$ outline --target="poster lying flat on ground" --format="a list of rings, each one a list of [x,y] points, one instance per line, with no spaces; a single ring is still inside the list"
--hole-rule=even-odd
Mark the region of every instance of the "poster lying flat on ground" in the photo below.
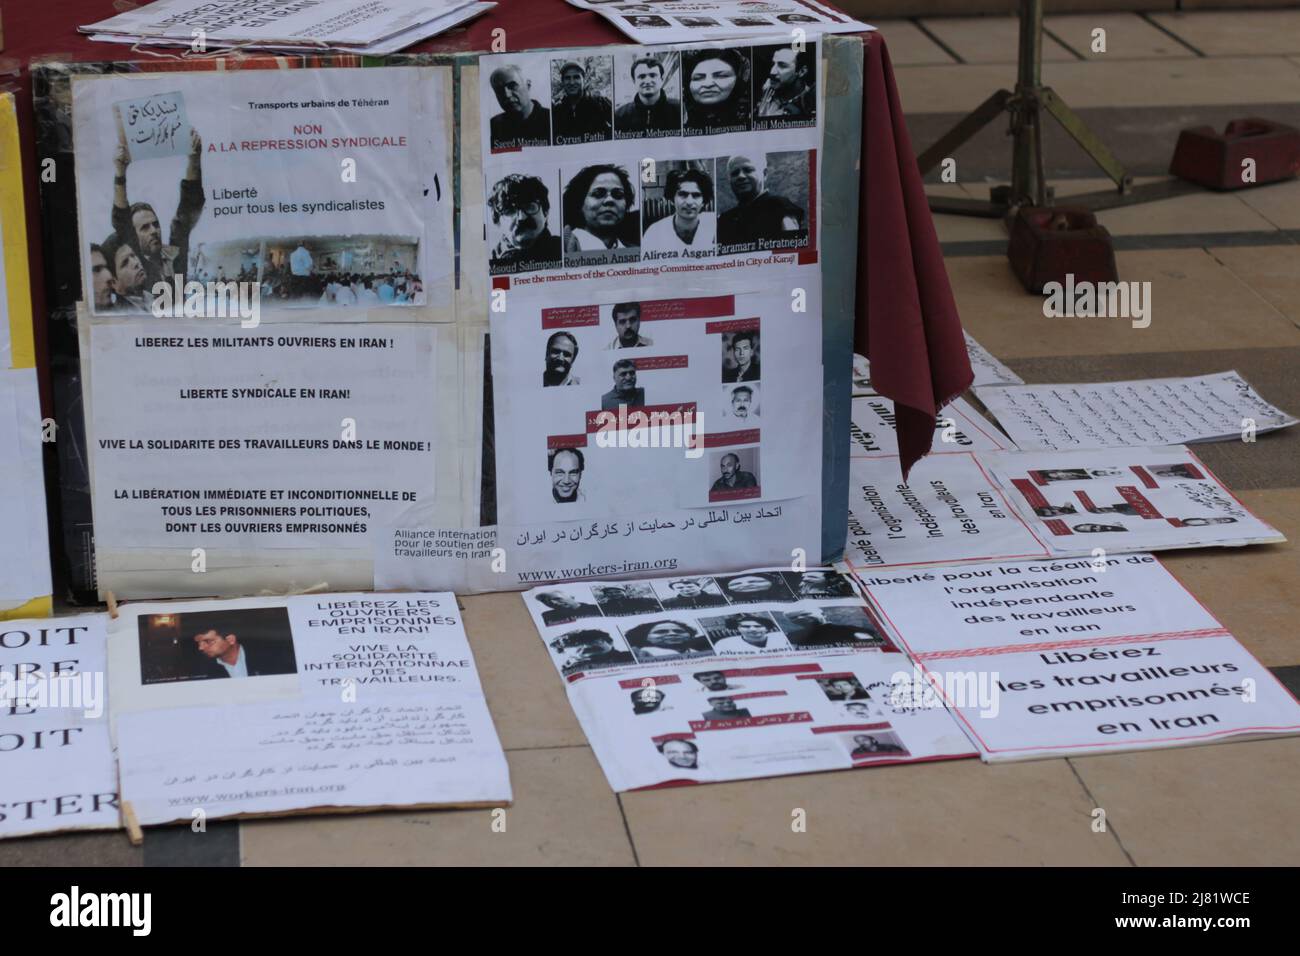
[[[967,756],[972,750],[945,710],[891,706],[888,697],[892,680],[911,671],[907,657],[882,635],[848,580],[829,568],[798,571],[768,569],[730,574],[555,585],[528,591],[522,596],[567,688],[569,698],[613,790],[731,780]]]
[[[1015,373],[986,349],[968,333],[964,333],[967,352],[974,374],[972,387],[1023,384],[1023,379]],[[874,394],[875,390],[870,381],[870,363],[865,357],[855,353],[854,358],[854,394]]]
[[[106,615],[96,614],[53,619],[0,621],[0,838],[76,829],[109,829],[119,827],[116,768],[110,743],[106,675]]]
[[[959,452],[1014,450],[1015,445],[967,402],[959,398],[944,406],[937,416],[931,455]],[[851,458],[898,457],[896,423],[893,400],[877,395],[854,396],[852,401]]]
[[[1134,554],[1101,558],[936,567],[921,571],[881,571],[860,578],[888,633],[918,661],[918,674],[895,691],[899,701],[950,707],[988,762],[1146,749],[1300,733],[1300,704],[1151,554]]]
[[[1297,424],[1297,419],[1266,402],[1240,374],[1233,371],[1211,375],[1088,384],[1059,384],[977,388],[976,395],[1023,449],[1065,450],[1144,446],[1230,440],[1253,440],[1255,435]]]
[[[1031,524],[1014,510],[1006,492],[995,483],[978,455],[967,452],[928,455],[914,466],[906,483],[901,480],[898,457],[854,457],[850,463],[850,493],[848,535],[844,559],[855,572],[873,568],[1049,556],[1051,552]]]
[[[1086,554],[1098,547],[1111,551],[1136,551],[1217,545],[1238,545],[1280,542],[1286,539],[1276,530],[1256,517],[1184,446],[1091,451],[989,453],[980,457],[987,471],[1006,493],[1014,508],[1055,554]]]
[[[397,806],[500,806],[512,800],[507,767],[477,676],[454,596],[450,593],[346,594],[221,601],[125,605],[109,630],[113,725],[124,799],[142,825],[253,814],[282,814],[311,809],[368,809]]]

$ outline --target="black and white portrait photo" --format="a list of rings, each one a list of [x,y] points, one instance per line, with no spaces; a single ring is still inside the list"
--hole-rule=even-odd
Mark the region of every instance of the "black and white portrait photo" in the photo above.
[[[640,663],[662,660],[681,660],[714,655],[713,647],[707,637],[691,625],[679,620],[664,619],[644,622],[625,630],[624,637]]]
[[[612,139],[613,121],[613,58],[609,56],[593,56],[551,61],[551,119],[554,145],[571,145],[606,141]]]
[[[708,497],[710,501],[724,501],[759,497],[761,493],[758,463],[759,450],[754,446],[729,450],[712,451],[709,455],[711,484]]]
[[[581,384],[580,380],[574,373],[574,365],[579,353],[578,341],[575,335],[567,331],[562,330],[551,334],[548,338],[545,348],[545,366],[543,374],[543,387],[566,386],[575,386]]]
[[[500,110],[489,118],[490,148],[494,151],[551,145],[551,113],[544,101],[549,101],[550,79],[547,59],[537,57],[522,57],[515,62],[503,63],[489,74],[489,85]]]
[[[682,127],[680,56],[678,52],[652,52],[643,48],[634,48],[614,56],[614,139],[650,138],[679,135]]]
[[[601,396],[601,409],[617,411],[622,405],[629,408],[642,406],[646,404],[645,388],[637,385],[637,370],[635,360],[623,358],[615,361],[612,368],[613,387]]]
[[[644,258],[658,258],[667,255],[703,257],[714,254],[717,241],[717,219],[713,172],[714,164],[711,160],[668,160],[654,163],[652,179],[643,182],[642,218],[644,230],[641,244]]]
[[[547,455],[548,471],[553,499],[556,503],[569,504],[586,500],[581,486],[585,467],[585,457],[581,449],[573,447],[557,447],[549,450]]]
[[[759,387],[757,383],[747,384],[723,385],[722,417],[733,427],[758,427],[759,409],[758,391]]]
[[[558,268],[562,267],[562,251],[556,216],[559,209],[552,210],[550,192],[543,180],[530,174],[510,173],[493,183],[487,202],[490,221],[490,272],[494,275],[505,275]]]
[[[722,359],[721,368],[721,379],[724,384],[754,383],[761,379],[760,346],[760,334],[758,329],[733,332],[725,332],[721,334]]]
[[[801,50],[791,44],[772,46],[758,46],[753,48],[755,100],[754,111],[754,128],[758,130],[779,129],[813,125],[816,121],[817,98],[815,84],[816,73],[812,50],[806,47]]]
[[[621,165],[605,163],[582,167],[573,172],[566,182],[563,193],[563,238],[565,265],[588,265],[634,261],[639,258],[640,234],[640,217],[635,186],[626,169]]]
[[[739,154],[721,157],[717,160],[719,203],[718,239],[720,254],[764,250],[795,250],[808,244],[809,156],[806,152]]]
[[[751,128],[751,64],[748,50],[728,48],[707,48],[683,51],[684,105],[683,133],[709,135],[746,131]]]

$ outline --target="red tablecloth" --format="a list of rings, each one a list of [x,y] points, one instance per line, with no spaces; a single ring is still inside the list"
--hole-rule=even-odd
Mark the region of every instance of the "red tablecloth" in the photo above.
[[[930,450],[937,410],[968,387],[972,378],[957,313],[904,121],[884,38],[878,32],[862,36],[865,47],[864,111],[860,201],[860,233],[855,346],[871,360],[873,383],[879,392],[895,401],[901,454],[905,470]],[[75,30],[78,24],[95,22],[118,12],[110,0],[5,0],[3,16],[6,47],[1,56],[18,60],[23,69],[18,85],[20,129],[25,144],[33,143],[30,75],[26,68],[32,59],[97,60],[138,58],[127,46],[92,42]],[[495,10],[467,25],[413,48],[412,52],[485,51],[491,48],[494,29],[504,28],[507,50],[626,42],[626,38],[601,17],[557,0],[503,0]],[[29,148],[24,158],[32,276],[41,276],[35,158]],[[45,366],[44,284],[32,281],[38,364]],[[43,408],[50,409],[48,382],[42,383]]]

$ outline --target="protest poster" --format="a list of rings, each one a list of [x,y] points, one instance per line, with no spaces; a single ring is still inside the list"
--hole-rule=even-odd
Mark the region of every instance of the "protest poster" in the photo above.
[[[168,323],[164,335],[157,324],[147,322],[98,324],[90,330],[88,355],[93,365],[87,430],[94,462],[93,482],[98,552],[106,570],[127,566],[158,571],[143,597],[193,593],[195,574],[254,553],[279,553],[285,561],[326,549],[332,562],[354,557],[362,567],[337,577],[369,586],[370,527],[385,517],[433,495],[438,460],[448,454],[435,426],[436,327],[426,324],[297,326],[280,324],[251,330],[194,322]],[[129,578],[120,593],[137,594]]]
[[[1255,516],[1184,446],[1091,451],[986,453],[980,459],[1020,516],[1048,546],[1052,554],[1086,554],[1099,547],[1109,551],[1141,551],[1214,545],[1239,545],[1285,541],[1282,534]]]
[[[550,296],[545,305],[515,296],[492,322],[496,438],[521,466],[497,477],[499,520],[520,525],[547,516],[557,519],[614,519],[631,514],[757,500],[781,500],[819,494],[821,475],[806,463],[820,459],[821,435],[805,425],[818,416],[821,396],[807,385],[820,379],[821,359],[817,289],[810,289],[810,316],[790,313],[788,291],[782,286],[765,293],[585,304]]]
[[[1265,401],[1236,371],[1210,375],[1088,384],[1029,385],[976,389],[976,395],[1023,449],[1064,450],[1166,445],[1228,440],[1253,440],[1255,435],[1294,425],[1298,420]]]
[[[968,403],[958,397],[941,409],[937,417],[931,455],[960,452],[999,451],[1013,449],[1014,445]],[[893,401],[878,395],[855,396],[852,401],[851,444],[851,457],[859,458],[878,457],[898,457],[896,421]]]
[[[812,0],[660,0],[648,3],[629,3],[616,0],[567,0],[574,6],[598,13],[633,40],[643,44],[656,44],[725,39],[784,33],[807,37],[823,33],[857,33],[875,29]]]
[[[800,571],[770,568],[736,573],[574,583],[533,589],[522,596],[568,692],[569,700],[614,791],[660,786],[712,782],[968,756],[973,750],[945,710],[892,706],[887,699],[892,679],[911,670],[906,656],[883,635],[849,581],[831,568],[812,568]]]
[[[817,81],[820,45],[812,41],[796,50],[788,41],[762,45],[622,47],[488,55],[479,60],[479,91],[489,264],[494,289],[527,290],[559,281],[586,291],[663,293],[663,279],[680,288],[736,289],[738,281],[791,276],[796,267],[816,264],[818,251],[817,188],[822,96]],[[765,107],[763,69],[774,72],[781,63],[781,106]]]
[[[246,815],[404,806],[502,806],[512,800],[507,765],[483,695],[454,596],[449,593],[343,594],[227,601],[149,603],[125,605],[110,626],[111,718],[121,777],[122,796],[142,825]]]
[[[116,768],[109,736],[106,667],[106,615],[92,614],[53,619],[0,621],[0,838],[77,829],[111,829],[120,826]]]
[[[1016,513],[1003,489],[997,486],[976,454],[967,452],[929,455],[914,466],[906,483],[900,479],[900,465],[897,457],[853,457],[850,462],[850,494],[847,543],[843,560],[857,575],[872,568],[1050,556],[1050,551],[1026,520]]]
[[[312,321],[363,318],[376,310],[398,314],[422,307],[450,310],[453,278],[447,70],[412,66],[358,70],[300,69],[279,71],[271,87],[260,69],[75,76],[71,86],[83,287],[87,306],[97,317],[141,313],[167,318],[238,318],[244,326],[310,309]]]
[[[891,638],[905,648],[918,665],[914,676],[895,685],[895,703],[950,708],[987,762],[1137,750],[1300,733],[1300,704],[1151,554],[1129,554],[1049,561],[935,567],[920,571],[879,571],[859,577]]]

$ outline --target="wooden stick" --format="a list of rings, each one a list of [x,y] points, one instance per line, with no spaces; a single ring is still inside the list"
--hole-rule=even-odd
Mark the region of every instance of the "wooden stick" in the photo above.
[[[121,812],[131,846],[142,846],[143,838],[143,832],[131,803],[124,801],[121,806]]]

